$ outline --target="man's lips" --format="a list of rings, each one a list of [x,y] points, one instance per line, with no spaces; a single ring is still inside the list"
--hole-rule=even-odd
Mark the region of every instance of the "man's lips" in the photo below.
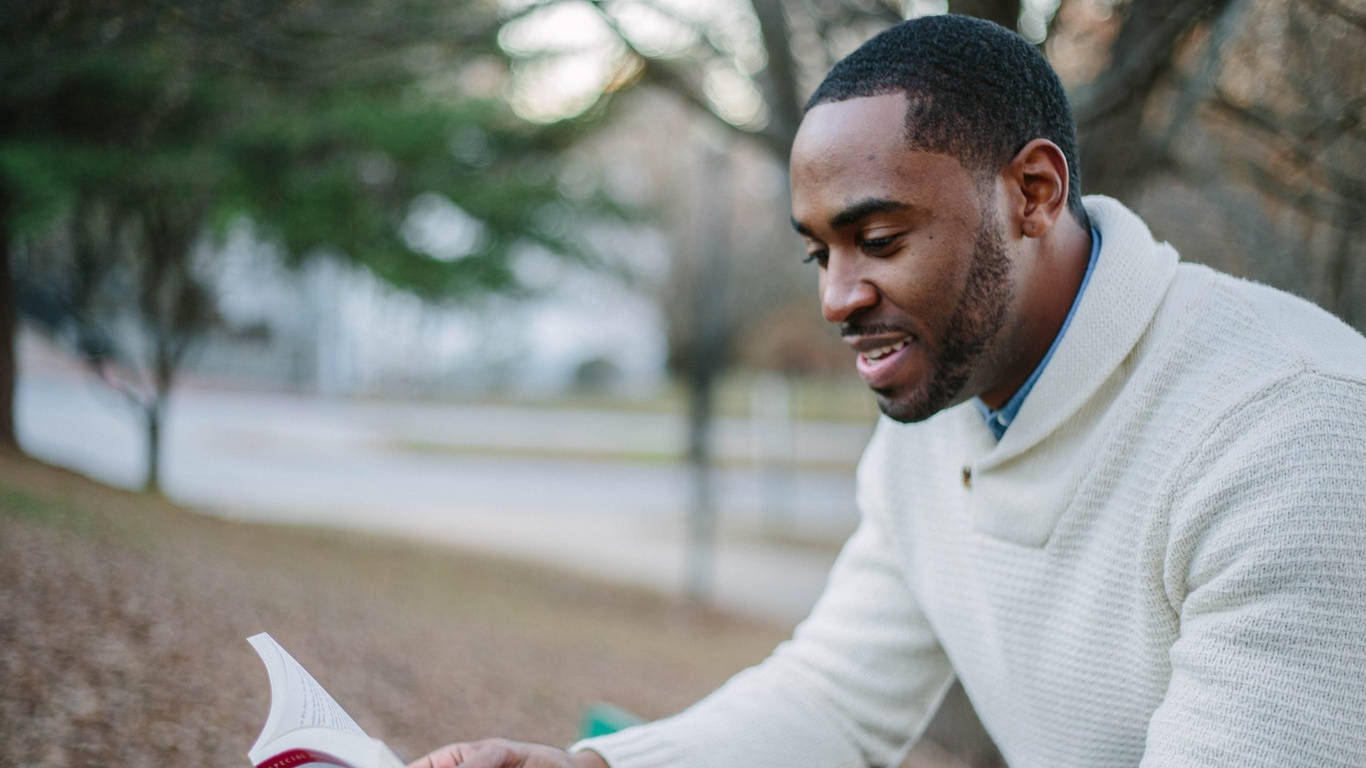
[[[871,388],[878,389],[890,385],[896,379],[899,372],[915,350],[917,340],[915,335],[903,332],[847,337],[846,341],[857,353],[856,368],[861,377]]]

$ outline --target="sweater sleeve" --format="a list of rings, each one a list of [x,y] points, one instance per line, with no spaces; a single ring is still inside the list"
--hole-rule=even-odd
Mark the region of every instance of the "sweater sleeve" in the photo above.
[[[1170,649],[1171,678],[1165,696],[1149,722],[1143,766],[1366,766],[1366,430],[1366,386],[1307,374],[1283,383],[1224,418],[1186,467],[1173,495],[1165,589],[1180,625],[1178,639]]]
[[[740,673],[708,697],[675,717],[575,744],[573,750],[592,748],[614,768],[728,768],[748,766],[845,768],[896,765],[906,744],[921,730],[952,680],[950,666],[903,579],[882,526],[867,514],[833,566],[825,591],[810,615],[764,663]]]

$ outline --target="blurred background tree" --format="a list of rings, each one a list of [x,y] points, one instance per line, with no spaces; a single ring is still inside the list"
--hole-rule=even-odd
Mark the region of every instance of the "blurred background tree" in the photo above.
[[[69,342],[101,377],[129,397],[145,421],[149,489],[157,489],[161,423],[169,392],[188,351],[217,318],[204,263],[229,223],[244,216],[296,264],[321,255],[360,264],[391,284],[435,301],[520,290],[510,265],[516,249],[531,245],[569,258],[593,260],[568,222],[572,216],[615,215],[620,211],[590,190],[571,199],[562,192],[555,175],[558,154],[593,124],[593,114],[555,125],[529,125],[496,99],[503,60],[494,38],[501,18],[491,4],[335,2],[6,4],[0,41],[0,241],[5,247],[0,288],[17,281],[21,307]],[[0,440],[13,446],[14,303],[6,300],[0,330],[6,352],[0,359]],[[459,246],[429,244],[412,216],[424,213],[460,217],[467,235]],[[8,250],[21,241],[29,245],[19,259]]]
[[[1362,131],[1366,104],[1366,8],[1359,3],[1325,1],[1283,3],[1266,0],[1167,0],[1106,8],[1102,3],[1063,3],[1047,48],[1056,60],[1075,64],[1064,76],[1085,84],[1074,89],[1087,190],[1118,196],[1144,214],[1153,230],[1177,245],[1185,258],[1268,283],[1312,300],[1360,330],[1366,329],[1366,270],[1361,269],[1366,226],[1366,131]]]

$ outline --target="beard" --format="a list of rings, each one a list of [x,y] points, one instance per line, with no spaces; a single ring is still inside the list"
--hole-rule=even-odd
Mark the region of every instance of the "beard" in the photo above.
[[[1006,253],[1001,226],[995,217],[987,215],[978,229],[964,289],[940,336],[938,350],[931,363],[928,380],[909,391],[874,390],[880,410],[891,419],[904,423],[921,421],[975,393],[965,391],[1004,325],[1008,307],[1012,298],[1009,257]]]

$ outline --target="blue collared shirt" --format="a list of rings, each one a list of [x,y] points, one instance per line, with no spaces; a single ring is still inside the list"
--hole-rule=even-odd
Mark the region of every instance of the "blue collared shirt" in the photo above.
[[[979,397],[973,400],[988,426],[998,440],[1002,437],[1007,429],[1018,413],[1024,401],[1054,353],[1067,330],[1079,305],[1097,261],[1101,245],[1101,234],[1092,226],[1091,230],[1092,244],[1088,264],[1078,291],[1062,325],[1045,355],[1022,386],[1000,409],[992,410]]]

